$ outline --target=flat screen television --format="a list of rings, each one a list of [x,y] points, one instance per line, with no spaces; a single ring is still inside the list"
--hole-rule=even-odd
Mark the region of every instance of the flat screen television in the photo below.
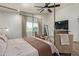
[[[59,21],[55,22],[55,28],[57,29],[61,29],[68,30],[68,20],[63,20],[65,21]]]

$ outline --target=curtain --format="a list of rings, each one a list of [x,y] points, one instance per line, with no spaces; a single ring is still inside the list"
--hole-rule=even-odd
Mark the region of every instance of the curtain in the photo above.
[[[27,36],[32,36],[33,34],[33,21],[32,17],[27,16],[29,17],[27,17],[26,28],[27,26],[26,32]]]
[[[23,15],[22,16],[22,37],[23,37],[27,36],[26,32],[26,28],[27,16]]]
[[[38,24],[38,34],[41,35],[42,35],[42,22],[39,18],[38,21],[39,19]]]

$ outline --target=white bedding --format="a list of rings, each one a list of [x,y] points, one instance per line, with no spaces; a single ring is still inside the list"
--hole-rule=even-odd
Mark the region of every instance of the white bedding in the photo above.
[[[16,39],[14,39],[8,40],[8,45],[6,51],[5,56],[38,56],[38,51],[34,48],[27,42],[20,38]]]
[[[19,38],[17,39],[12,39],[8,40],[8,41],[7,45],[8,43],[7,48],[5,54],[5,56],[38,56],[39,54],[38,55],[38,50],[33,47],[27,42],[22,39],[23,38]],[[52,52],[53,54],[55,52],[59,54],[59,53],[55,46],[49,42],[45,41],[43,42],[45,42],[51,46]],[[39,38],[38,40],[40,40]]]

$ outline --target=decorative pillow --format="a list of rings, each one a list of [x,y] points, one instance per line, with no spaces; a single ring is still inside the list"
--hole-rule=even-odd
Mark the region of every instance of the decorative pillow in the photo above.
[[[5,53],[7,45],[3,39],[1,37],[0,40],[0,56],[3,56]]]
[[[4,55],[6,50],[7,44],[8,39],[6,35],[2,33],[0,33],[0,56],[3,56]]]
[[[4,40],[6,43],[8,40],[8,39],[6,35],[2,33],[0,33],[0,38]]]

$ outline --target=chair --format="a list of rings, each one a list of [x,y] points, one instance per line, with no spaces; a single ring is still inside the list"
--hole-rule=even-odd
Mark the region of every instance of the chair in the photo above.
[[[61,45],[61,39],[60,34],[57,34],[55,37],[55,42],[54,40],[55,44],[55,45],[58,49],[60,53],[71,53],[72,51],[72,47],[73,39],[73,35],[69,34],[68,33],[69,39],[69,45]]]

